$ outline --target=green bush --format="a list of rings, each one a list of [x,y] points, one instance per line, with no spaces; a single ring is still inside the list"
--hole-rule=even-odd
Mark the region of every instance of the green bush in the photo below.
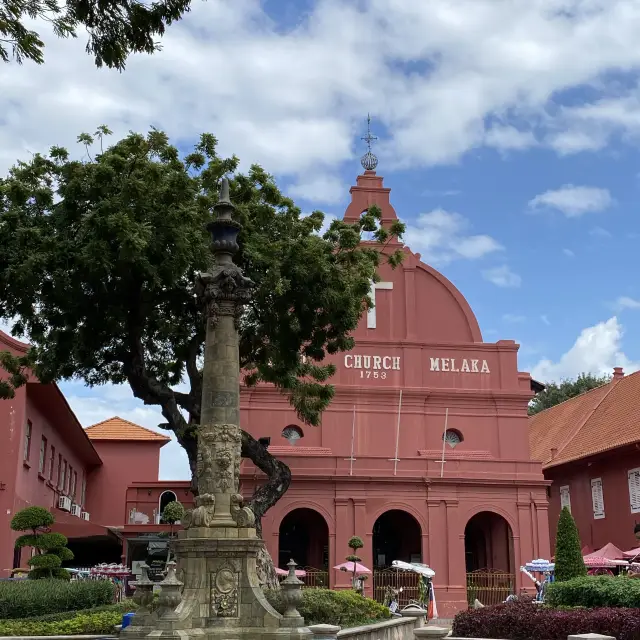
[[[561,511],[557,527],[555,553],[555,579],[560,582],[588,575],[582,555],[579,534],[574,520],[568,508],[564,507]]]
[[[552,583],[548,585],[545,599],[548,604],[555,607],[617,607],[640,608],[640,580],[629,578],[625,576],[616,577],[606,576],[578,577],[567,581]]]
[[[53,613],[86,609],[113,603],[115,586],[107,580],[69,582],[57,579],[46,579],[44,580],[29,580],[0,582],[0,619],[7,619],[26,618]]]
[[[305,619],[305,625],[324,624],[339,625],[343,627],[352,627],[367,624],[386,619],[391,617],[389,610],[374,600],[362,596],[352,590],[342,590],[338,591],[316,588],[303,589],[303,600],[298,609],[300,613]],[[280,613],[284,613],[284,606],[280,591],[273,591],[269,590],[265,592],[269,603]]]
[[[122,615],[126,613],[135,611],[138,607],[131,599],[126,599],[121,602],[93,607],[89,609],[78,610],[55,613],[31,617],[26,620],[32,622],[58,622],[71,619],[80,614],[87,614],[107,612],[114,612]]]
[[[113,634],[115,626],[121,623],[123,612],[115,611],[96,612],[77,613],[72,617],[58,621],[49,621],[45,622],[32,619],[10,620],[0,620],[0,636],[40,636]]]

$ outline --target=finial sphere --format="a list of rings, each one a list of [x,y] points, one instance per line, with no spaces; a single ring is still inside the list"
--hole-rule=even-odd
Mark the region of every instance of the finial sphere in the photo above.
[[[378,159],[371,151],[367,151],[361,158],[361,164],[364,169],[368,171],[374,171],[378,164]]]

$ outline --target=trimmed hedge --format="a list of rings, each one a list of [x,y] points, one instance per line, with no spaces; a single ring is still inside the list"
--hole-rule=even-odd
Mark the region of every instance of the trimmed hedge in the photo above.
[[[36,620],[32,618],[15,620],[0,620],[0,636],[42,636],[65,635],[82,635],[113,634],[115,626],[121,623],[123,613],[118,611],[103,611],[96,613],[78,613],[71,617],[64,620],[44,622]]]
[[[374,600],[362,596],[352,590],[344,590],[334,591],[329,589],[315,588],[308,588],[303,590],[303,600],[298,610],[305,619],[305,625],[324,624],[339,625],[343,627],[353,627],[391,618],[391,614],[388,609]],[[280,592],[267,590],[265,594],[270,604],[280,613],[284,613],[284,606]]]
[[[576,578],[563,582],[554,582],[548,585],[545,600],[550,606],[559,607],[627,607],[631,608],[640,607],[640,580],[622,576],[618,577],[604,576],[594,576]]]
[[[592,633],[612,636],[620,640],[636,640],[640,635],[640,610],[625,608],[606,608],[586,609],[580,608],[560,610],[528,603],[516,602],[462,612],[455,616],[451,636],[471,638],[499,638],[507,640],[529,640],[533,638],[542,638],[546,640],[566,640],[569,635]]]
[[[68,582],[64,580],[47,579],[32,581],[28,580],[0,582],[0,619],[6,619],[29,618],[54,613],[86,609],[113,603],[115,591],[115,587],[111,582],[104,580]]]

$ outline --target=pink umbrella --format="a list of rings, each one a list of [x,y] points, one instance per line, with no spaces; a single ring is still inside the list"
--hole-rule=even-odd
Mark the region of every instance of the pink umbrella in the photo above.
[[[340,564],[334,567],[334,569],[348,572],[353,573],[355,569],[355,573],[362,573],[369,574],[372,572],[363,565],[349,561]]]
[[[280,568],[276,568],[275,571],[278,576],[286,576],[288,575],[288,571]],[[295,569],[295,576],[299,578],[304,577],[306,576],[306,572],[307,571]]]
[[[611,560],[607,558],[590,555],[583,558],[586,567],[591,568],[614,568],[617,564]]]

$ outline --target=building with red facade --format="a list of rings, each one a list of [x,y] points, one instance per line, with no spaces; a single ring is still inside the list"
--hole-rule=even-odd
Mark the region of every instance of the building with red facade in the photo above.
[[[361,537],[365,546],[357,553],[374,572],[366,587],[369,594],[379,598],[392,577],[389,567],[393,560],[426,562],[436,571],[435,583],[440,614],[445,617],[467,606],[468,594],[481,592],[467,589],[480,575],[504,586],[504,596],[523,587],[519,566],[533,559],[549,556],[547,485],[539,462],[530,459],[527,408],[535,384],[529,374],[517,370],[518,345],[511,340],[485,342],[471,307],[454,285],[407,247],[402,247],[405,257],[401,267],[380,266],[381,281],[371,291],[376,306],[364,315],[355,333],[356,345],[353,351],[336,356],[335,395],[318,428],[301,425],[285,397],[269,386],[241,390],[241,423],[256,437],[270,437],[270,451],[291,466],[293,480],[289,491],[263,518],[263,534],[270,553],[282,568],[291,556],[301,565],[314,568],[320,578],[334,588],[349,587],[351,576],[331,569],[350,553],[346,543],[353,534]],[[381,176],[369,170],[358,177],[343,219],[354,222],[372,204],[381,208],[383,225],[398,219]],[[263,476],[247,462],[243,466],[243,493],[250,493]],[[384,251],[393,251],[403,245],[392,244]]]
[[[640,371],[626,376],[618,366],[610,383],[575,397],[530,418],[530,440],[532,456],[542,463],[545,478],[551,482],[549,514],[550,537],[553,542],[560,511],[563,506],[569,507],[577,524],[583,546],[593,551],[612,543],[624,551],[638,546],[633,527],[640,521]]]

